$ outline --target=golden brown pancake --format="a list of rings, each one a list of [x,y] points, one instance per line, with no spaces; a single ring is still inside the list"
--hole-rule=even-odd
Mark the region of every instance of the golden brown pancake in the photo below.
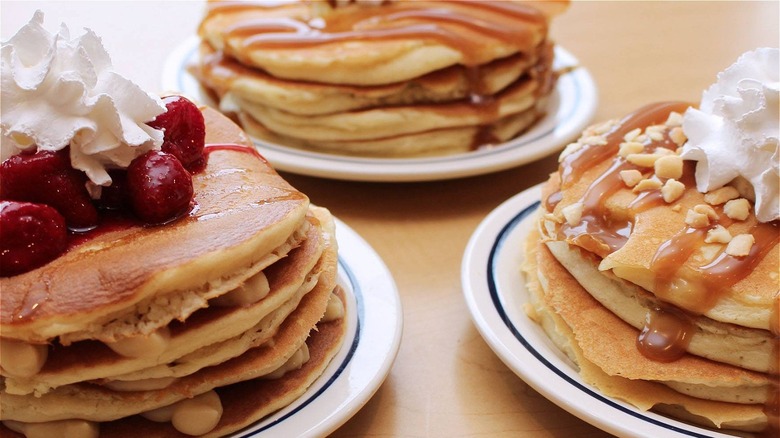
[[[476,79],[482,92],[489,95],[494,95],[519,79],[532,66],[538,62],[537,55],[531,56],[519,54],[494,61],[481,67],[478,78],[471,77],[474,73],[462,65],[456,65],[402,82],[372,86],[364,86],[348,84],[329,84],[307,81],[293,81],[277,78],[261,70],[247,67],[220,52],[216,52],[209,44],[203,43],[200,50],[201,62],[192,67],[192,71],[207,88],[213,91],[222,99],[228,94],[254,103],[300,115],[318,115],[338,113],[366,108],[452,101],[468,98]]]
[[[304,148],[320,152],[354,156],[395,158],[410,157],[438,156],[472,152],[477,148],[489,148],[511,139],[529,127],[542,116],[539,107],[544,105],[538,104],[534,107],[502,118],[489,127],[475,126],[467,126],[437,129],[403,135],[392,135],[387,137],[365,140],[336,140],[332,141],[318,140],[314,141],[283,135],[272,131],[243,111],[238,114],[238,118],[247,131],[254,137],[271,143]],[[479,139],[491,139],[487,141]]]
[[[178,363],[183,356],[194,353],[201,348],[214,348],[215,344],[241,335],[254,326],[263,318],[292,299],[310,276],[320,274],[312,271],[324,248],[324,237],[317,226],[312,226],[302,246],[291,251],[283,262],[273,264],[264,271],[270,286],[270,293],[258,302],[244,306],[219,307],[213,306],[194,313],[186,320],[186,324],[172,324],[170,338],[165,352],[153,357],[126,357],[118,354],[101,342],[93,341],[76,342],[67,346],[59,346],[50,349],[46,363],[40,371],[29,378],[6,376],[6,392],[24,394],[32,391],[41,392],[67,384],[133,373],[149,374],[143,378],[169,377],[163,373],[145,373],[146,369],[171,363]],[[309,282],[307,292],[315,285]]]
[[[506,141],[520,134],[543,114],[557,76],[552,70],[553,44],[546,38],[550,19],[567,7],[565,2],[480,1],[393,1],[371,6],[358,2],[335,8],[324,2],[294,1],[268,4],[252,2],[210,1],[198,31],[202,40],[200,58],[190,70],[219,101],[220,111],[234,114],[252,136],[279,144],[330,153],[377,157],[410,157],[461,153]]]
[[[343,291],[336,299],[337,250],[334,219],[326,209],[310,205],[307,197],[290,186],[248,145],[247,138],[240,128],[214,110],[205,109],[209,163],[206,169],[193,177],[198,208],[190,216],[170,225],[143,229],[136,227],[109,232],[80,244],[50,264],[16,277],[3,278],[3,322],[3,348],[18,348],[31,364],[43,348],[43,367],[29,376],[0,369],[0,434],[17,437],[19,430],[37,436],[77,429],[93,435],[100,428],[102,436],[137,436],[138,428],[122,434],[122,425],[98,424],[142,413],[161,422],[148,422],[149,434],[166,433],[218,436],[239,429],[294,401],[320,374],[339,349],[345,332]],[[89,264],[103,283],[88,277],[77,286],[103,287],[91,297],[87,289],[77,292],[86,303],[68,302],[65,284],[49,288],[50,300],[69,305],[59,308],[44,302],[21,315],[17,303],[30,304],[32,299],[16,289],[49,278],[64,282],[73,275],[66,269],[82,269]],[[127,257],[132,271],[111,272],[120,257]],[[153,252],[153,244],[178,245],[183,254],[163,248]],[[258,402],[249,407],[237,401],[236,390],[243,391],[240,396]],[[50,347],[33,346],[27,340],[46,340]],[[110,287],[117,287],[115,300],[110,294]],[[127,280],[119,275],[138,274]]]
[[[374,85],[401,82],[453,65],[480,65],[518,53],[532,53],[546,38],[548,16],[529,2],[470,2],[448,1],[435,2],[415,1],[389,2],[380,6],[368,6],[355,3],[339,8],[327,8],[324,2],[243,3],[210,1],[198,34],[213,47],[245,65],[263,70],[278,78],[339,84]],[[553,8],[560,9],[565,3],[549,3],[551,14]]]
[[[187,397],[191,397],[215,388],[264,376],[283,365],[301,346],[324,313],[330,296],[335,286],[335,271],[331,270],[323,275],[313,290],[305,295],[296,309],[282,324],[272,343],[252,349],[237,357],[218,365],[204,368],[192,374],[177,379],[162,389],[146,391],[116,391],[97,385],[85,383],[63,386],[39,397],[33,395],[17,396],[3,393],[2,402],[4,419],[31,422],[49,421],[76,418],[98,421],[108,421],[169,405]],[[336,247],[330,246],[320,262],[325,266],[332,266],[336,258]]]
[[[561,153],[559,168],[543,187],[538,235],[529,236],[529,248],[543,270],[526,269],[530,288],[544,291],[535,315],[550,337],[580,365],[583,376],[606,393],[626,400],[643,409],[655,409],[704,425],[752,431],[766,429],[772,420],[765,415],[777,393],[780,272],[780,223],[759,223],[753,213],[751,192],[739,178],[723,189],[702,194],[696,190],[693,163],[683,161],[679,154],[686,138],[681,126],[683,112],[691,105],[681,102],[651,104],[622,119],[591,126]],[[752,244],[742,249],[731,243],[752,240]],[[727,203],[732,200],[746,208],[739,210]]]
[[[689,355],[669,367],[650,360],[640,355],[635,347],[636,331],[616,317],[588,294],[539,240],[536,233],[536,242],[528,241],[523,269],[527,279],[534,310],[532,314],[536,320],[548,319],[543,327],[550,337],[580,367],[580,373],[586,382],[595,386],[606,395],[627,401],[643,410],[654,410],[707,427],[756,431],[763,430],[767,424],[767,416],[764,411],[764,401],[744,399],[737,402],[727,402],[691,396],[670,387],[668,379],[682,379],[716,384],[708,390],[710,395],[722,396],[726,393],[751,393],[764,397],[769,393],[768,386],[772,384],[767,376],[708,361]]]
[[[250,154],[225,149],[210,153],[208,169],[192,176],[197,212],[163,228],[134,226],[102,234],[72,249],[44,267],[17,276],[0,278],[0,288],[3,292],[0,310],[0,329],[4,337],[31,342],[46,342],[53,337],[76,333],[107,339],[123,334],[123,326],[119,325],[106,334],[104,324],[129,314],[138,315],[150,298],[175,293],[190,292],[183,300],[194,300],[195,304],[170,312],[165,319],[182,318],[202,305],[209,296],[210,284],[228,280],[227,274],[240,273],[284,243],[303,222],[308,208],[308,198],[287,183],[267,164]],[[221,117],[211,109],[204,112],[210,121]],[[217,172],[217,169],[248,169],[246,172]],[[96,267],[93,261],[99,258],[101,263]]]

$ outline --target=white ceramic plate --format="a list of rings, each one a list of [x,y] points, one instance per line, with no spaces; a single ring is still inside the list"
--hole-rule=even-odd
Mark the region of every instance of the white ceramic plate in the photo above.
[[[539,206],[540,190],[538,185],[513,197],[503,203],[487,216],[472,235],[464,254],[461,274],[464,294],[475,325],[488,344],[506,365],[542,395],[576,416],[614,435],[625,437],[734,437],[684,423],[650,412],[644,412],[624,402],[604,396],[580,378],[573,363],[549,340],[541,328],[527,317],[522,306],[529,299],[520,268],[523,258],[523,242],[534,225],[534,213]]]
[[[381,259],[359,235],[343,223],[337,220],[336,224],[339,249],[339,283],[345,290],[347,298],[347,335],[340,351],[332,360],[322,376],[298,399],[290,405],[255,424],[234,434],[233,438],[266,437],[316,437],[327,436],[354,415],[373,395],[387,376],[398,351],[402,329],[402,309],[393,278]]]
[[[255,143],[260,151],[276,169],[307,175],[347,180],[378,181],[419,181],[436,180],[484,174],[514,167],[542,158],[560,149],[579,135],[593,117],[597,103],[597,93],[594,81],[586,69],[579,67],[561,77],[550,99],[548,114],[526,133],[511,141],[490,149],[480,150],[464,154],[436,157],[403,159],[354,157],[313,152],[274,144],[255,139]],[[194,77],[187,72],[186,66],[196,61],[199,39],[192,37],[180,45],[168,58],[165,64],[162,81],[164,90],[176,90],[208,104],[214,105]],[[578,65],[577,59],[561,47],[556,47],[555,68]]]

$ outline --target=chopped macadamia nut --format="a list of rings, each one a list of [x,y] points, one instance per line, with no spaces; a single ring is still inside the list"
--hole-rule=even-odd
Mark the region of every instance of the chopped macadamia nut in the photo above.
[[[674,111],[669,114],[669,115],[665,123],[666,126],[671,127],[678,127],[682,125],[683,117],[680,113]]]
[[[633,191],[638,192],[661,189],[662,185],[661,181],[654,176],[654,177],[647,179],[642,180],[634,186]]]
[[[558,215],[551,213],[545,213],[543,217],[545,220],[554,222],[559,224],[564,222],[563,218],[559,215]]]
[[[566,221],[569,226],[575,226],[580,222],[584,208],[583,203],[580,202],[564,207],[561,211]]]
[[[607,143],[606,137],[595,135],[593,136],[589,136],[582,139],[581,142],[587,145],[606,145]]]
[[[726,203],[723,208],[726,215],[728,217],[735,220],[744,220],[748,218],[750,209],[750,205],[748,200],[744,198],[739,198],[737,199],[731,200]]]
[[[725,250],[726,254],[736,257],[743,257],[749,255],[750,251],[752,247],[755,242],[755,237],[751,234],[740,234],[735,236],[734,236],[728,244]]]
[[[705,214],[709,219],[713,221],[718,220],[719,217],[716,211],[711,206],[704,204],[699,204],[695,206],[694,205],[693,209],[696,213]]]
[[[631,163],[641,167],[654,167],[655,162],[662,156],[661,154],[651,153],[653,154],[647,153],[648,154],[640,153],[634,153],[626,156],[626,160]]]
[[[676,145],[681,146],[687,141],[687,137],[684,132],[682,128],[678,126],[671,129],[669,133],[670,138]]]
[[[664,137],[663,133],[658,131],[649,131],[647,134],[651,140],[656,141],[661,141],[665,138]]]
[[[672,212],[673,211],[676,212],[680,212],[682,208],[680,204],[677,204],[671,207]]]
[[[633,154],[637,154],[641,153],[644,149],[644,145],[640,143],[634,142],[625,142],[620,144],[618,155],[625,158],[629,155]]]
[[[581,143],[575,142],[567,145],[564,149],[559,156],[559,162],[563,161],[564,158],[582,148],[583,144]]]
[[[709,192],[704,195],[704,199],[708,204],[715,205],[719,205],[731,200],[735,199],[739,197],[739,193],[737,189],[733,187],[729,186],[725,186],[718,189]]]
[[[682,183],[674,179],[670,179],[666,181],[661,189],[662,197],[666,203],[671,203],[675,201],[681,197],[685,190],[685,185]]]
[[[710,226],[710,221],[706,214],[700,213],[690,209],[687,213],[685,223],[691,227],[696,228],[704,228]]]
[[[627,187],[633,187],[637,185],[644,177],[639,171],[635,169],[627,170],[620,171],[619,175]]]
[[[705,240],[706,243],[721,243],[725,244],[730,242],[733,239],[730,233],[727,229],[720,225],[716,225],[716,226],[708,231]]]
[[[669,178],[678,179],[682,176],[683,170],[683,162],[682,157],[675,155],[667,155],[659,158],[654,164],[654,169],[657,176],[661,178]]]
[[[625,133],[624,140],[627,142],[631,142],[635,140],[641,133],[641,128],[636,128],[626,134]]]

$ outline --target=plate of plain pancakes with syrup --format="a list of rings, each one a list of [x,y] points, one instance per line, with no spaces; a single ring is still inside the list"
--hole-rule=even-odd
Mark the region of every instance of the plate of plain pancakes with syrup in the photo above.
[[[778,346],[780,313],[778,199],[776,187],[761,181],[777,181],[778,126],[776,96],[778,49],[758,49],[745,55],[718,76],[718,82],[703,93],[702,103],[664,102],[648,105],[623,118],[592,125],[560,154],[560,165],[547,182],[516,195],[494,210],[475,231],[465,252],[462,268],[464,294],[477,328],[497,355],[534,389],[569,412],[610,433],[628,437],[675,437],[778,436]],[[729,159],[735,154],[749,156],[755,173]],[[725,128],[740,135],[723,135]],[[730,151],[715,159],[716,151]]]
[[[525,164],[551,154],[576,137],[591,119],[597,103],[596,88],[590,75],[570,53],[547,38],[552,18],[566,10],[567,2],[359,1],[259,1],[209,1],[197,34],[172,53],[165,66],[163,81],[165,89],[177,89],[210,103],[232,117],[249,133],[256,145],[276,168],[291,172],[338,179],[376,181],[424,181],[483,174]]]

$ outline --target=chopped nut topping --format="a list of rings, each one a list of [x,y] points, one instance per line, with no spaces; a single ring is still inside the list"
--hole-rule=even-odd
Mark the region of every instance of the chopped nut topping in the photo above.
[[[640,143],[644,143],[647,139],[649,137],[645,134],[640,134],[632,141],[635,141]]]
[[[564,207],[561,211],[569,226],[574,226],[580,222],[584,208],[583,203],[580,202]]]
[[[613,121],[608,121],[597,125],[592,128],[593,132],[598,135],[602,135],[606,133],[614,126],[615,122]]]
[[[705,240],[706,243],[728,243],[733,239],[730,233],[727,229],[720,225],[716,225],[716,226],[708,231]]]
[[[641,167],[654,167],[655,162],[663,155],[654,153],[651,154],[637,153],[626,155],[626,160],[631,163]]]
[[[681,127],[678,126],[671,129],[669,133],[670,138],[676,145],[681,146],[687,141],[687,137]]]
[[[659,158],[654,164],[654,169],[657,176],[661,178],[669,178],[678,179],[682,176],[683,170],[683,162],[682,157],[675,155],[667,155]]]
[[[619,173],[621,178],[627,187],[633,187],[643,179],[643,175],[639,171],[635,169],[629,170],[624,170]]]
[[[682,207],[681,206],[680,204],[677,204],[671,207],[672,212],[673,211],[676,212],[680,212]]]
[[[724,211],[727,217],[736,220],[744,220],[748,218],[750,209],[750,205],[748,200],[744,198],[739,198],[737,199],[731,200],[725,203],[724,207]]]
[[[695,206],[694,205],[693,209],[696,213],[705,214],[710,220],[714,221],[718,220],[719,217],[717,213],[711,206],[704,204],[699,204]]]
[[[664,184],[661,190],[662,196],[665,202],[670,203],[674,202],[681,197],[685,190],[685,185],[682,183],[674,179],[668,179]]]
[[[559,224],[563,222],[563,218],[558,215],[551,213],[546,213],[542,216],[545,220],[554,222]]]
[[[563,161],[564,158],[572,153],[573,153],[580,149],[584,145],[581,143],[575,142],[567,145],[564,149],[559,156],[559,162]]]
[[[641,153],[644,149],[644,145],[640,143],[634,142],[625,142],[620,144],[620,149],[619,147],[618,155],[624,158],[631,154],[636,154]]]
[[[627,142],[631,142],[635,140],[641,133],[642,132],[640,128],[635,128],[635,129],[629,132],[624,136],[624,140]]]
[[[669,115],[665,123],[666,126],[671,127],[678,127],[682,125],[683,118],[682,114],[673,111]]]
[[[739,197],[739,193],[736,188],[729,186],[725,186],[718,189],[709,192],[704,195],[704,199],[708,204],[715,205],[719,205],[731,200],[735,199]]]
[[[743,257],[749,255],[750,251],[752,247],[755,242],[755,237],[751,234],[740,234],[733,237],[727,246],[725,250],[726,254],[736,257]]]
[[[685,221],[688,226],[695,228],[705,228],[710,225],[710,221],[707,215],[703,213],[697,212],[690,208],[687,213]]]
[[[661,189],[662,185],[661,181],[656,177],[654,177],[647,179],[642,180],[634,186],[633,191],[638,192]]]
[[[595,135],[593,136],[589,136],[582,139],[581,142],[587,145],[604,145],[608,143],[606,138],[603,136]]]
[[[661,141],[665,138],[664,137],[663,133],[658,131],[649,131],[647,134],[651,140],[656,141]]]

